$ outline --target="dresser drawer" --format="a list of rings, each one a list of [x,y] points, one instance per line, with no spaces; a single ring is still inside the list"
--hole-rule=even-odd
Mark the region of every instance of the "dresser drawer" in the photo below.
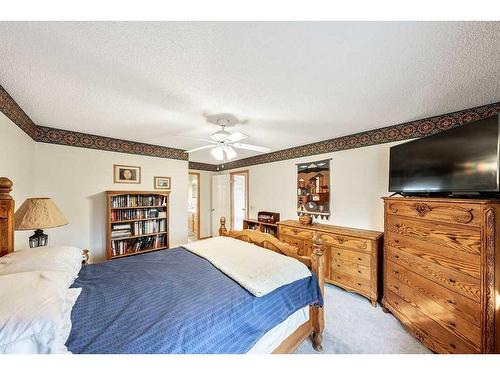
[[[284,235],[302,238],[303,239],[312,240],[314,236],[314,231],[310,230],[306,230],[299,228],[290,227],[284,226],[279,226],[279,233]]]
[[[304,244],[304,240],[299,238],[292,237],[285,235],[280,234],[279,239],[281,241],[291,245],[298,248],[299,255],[305,255],[306,250]]]
[[[416,337],[432,350],[441,353],[465,353],[470,354],[479,352],[478,348],[470,345],[455,335],[444,328],[429,317],[395,294],[390,290],[384,290],[384,303],[386,307],[390,308],[401,321],[409,327]]]
[[[331,268],[333,273],[340,272],[343,274],[349,275],[358,278],[366,280],[370,280],[370,269],[369,267],[336,258],[331,259]]]
[[[390,260],[395,263],[420,275],[461,295],[471,299],[476,302],[480,302],[480,281],[464,273],[455,271],[435,263],[424,258],[425,254],[422,256],[417,256],[404,252],[399,249],[388,246],[386,248],[386,267]]]
[[[470,204],[466,202],[462,203],[450,203],[438,201],[433,202],[428,200],[399,200],[395,199],[387,202],[387,213],[412,218],[416,218],[428,221],[434,221],[452,224],[460,224],[479,227],[481,222],[481,206],[478,204]]]
[[[332,258],[341,260],[342,261],[346,261],[362,265],[369,267],[371,260],[371,255],[367,253],[356,251],[349,250],[332,246],[330,249]]]
[[[480,304],[471,301],[435,283],[429,281],[408,270],[389,261],[387,264],[387,277],[386,282],[387,288],[404,300],[410,303],[423,313],[431,318],[443,327],[465,341],[470,345],[479,349],[481,344],[480,315]]]
[[[327,245],[335,246],[339,246],[365,252],[371,252],[371,241],[360,238],[356,238],[342,235],[337,235],[329,233],[318,231],[317,233],[322,241]]]
[[[350,290],[358,291],[365,295],[369,295],[370,291],[370,284],[369,280],[364,279],[345,274],[338,270],[332,269],[330,276],[333,281],[340,286]]]
[[[391,247],[412,255],[423,258],[429,261],[458,272],[464,273],[478,279],[480,278],[480,268],[481,258],[479,254],[472,254],[468,252],[457,250],[449,247],[441,246],[437,246],[430,242],[410,238],[391,232],[387,232],[385,240],[387,246]]]
[[[430,245],[440,247],[446,247],[461,252],[478,255],[481,253],[481,234],[479,228],[463,228],[457,229],[449,225],[432,222],[427,222],[419,220],[400,217],[393,215],[386,215],[386,235],[390,235],[390,233],[394,233],[412,240],[416,242],[426,242]]]

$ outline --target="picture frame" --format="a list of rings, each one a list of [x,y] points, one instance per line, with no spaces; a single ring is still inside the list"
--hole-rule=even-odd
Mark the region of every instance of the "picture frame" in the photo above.
[[[141,167],[137,166],[120,165],[114,164],[113,167],[113,171],[114,183],[141,184]]]
[[[154,189],[157,190],[171,190],[171,177],[158,176],[154,176]]]

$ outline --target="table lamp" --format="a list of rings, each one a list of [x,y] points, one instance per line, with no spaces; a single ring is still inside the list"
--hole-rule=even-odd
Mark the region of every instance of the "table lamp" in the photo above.
[[[14,226],[15,230],[35,230],[35,233],[29,239],[29,244],[30,248],[48,245],[48,235],[43,233],[43,229],[58,227],[68,224],[67,220],[55,204],[50,198],[27,198],[15,213],[14,218]]]

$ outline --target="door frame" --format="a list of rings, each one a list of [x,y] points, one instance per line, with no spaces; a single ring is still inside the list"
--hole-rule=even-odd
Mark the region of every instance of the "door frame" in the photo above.
[[[250,170],[246,169],[245,170],[241,170],[232,172],[230,172],[230,214],[231,218],[230,223],[230,228],[233,229],[234,227],[233,203],[234,199],[233,189],[234,181],[234,175],[245,175],[246,179],[246,191],[245,214],[245,219],[248,219],[249,211],[249,171]]]
[[[196,172],[188,172],[188,176],[191,175],[197,176],[197,209],[196,215],[197,221],[196,236],[197,240],[199,240],[201,236],[200,231],[200,201],[201,199],[200,194],[200,190],[201,180],[200,173]]]

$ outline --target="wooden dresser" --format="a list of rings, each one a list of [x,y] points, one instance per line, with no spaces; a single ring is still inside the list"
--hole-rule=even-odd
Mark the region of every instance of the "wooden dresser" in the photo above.
[[[317,234],[324,243],[326,266],[324,270],[325,281],[343,288],[360,294],[370,299],[372,305],[376,307],[379,287],[379,251],[383,233],[374,231],[357,229],[321,224],[302,225],[297,221],[289,220],[278,222],[278,239],[297,247],[300,255],[311,255],[313,239]]]
[[[499,235],[500,201],[489,200],[434,198],[385,198],[384,269],[384,288],[383,306],[401,320],[411,332],[431,350],[441,353],[500,353],[500,270]]]

